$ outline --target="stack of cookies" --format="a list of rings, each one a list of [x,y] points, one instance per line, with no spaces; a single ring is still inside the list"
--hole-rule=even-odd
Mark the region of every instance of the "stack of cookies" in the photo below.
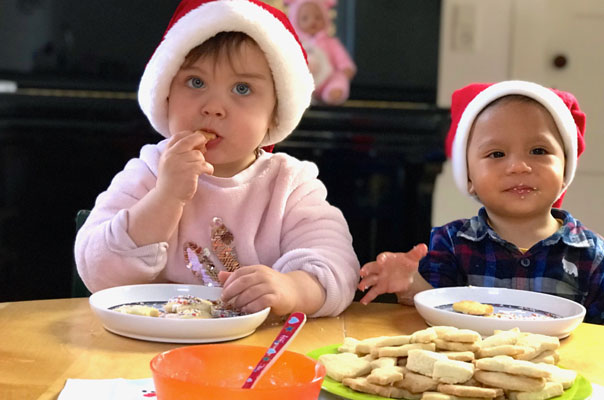
[[[361,340],[346,337],[337,354],[323,354],[318,360],[325,366],[329,377],[354,390],[390,398],[438,400],[485,400],[490,399],[543,400],[558,396],[575,382],[576,375],[574,371],[560,369],[554,365],[559,359],[557,351],[559,344],[558,338],[522,332],[517,329],[506,331],[495,331],[495,335],[483,338],[475,331],[444,326],[435,326],[407,335],[378,337]]]

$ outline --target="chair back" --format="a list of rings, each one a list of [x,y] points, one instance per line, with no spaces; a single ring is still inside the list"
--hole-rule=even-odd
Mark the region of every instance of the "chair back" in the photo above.
[[[74,259],[72,270],[71,297],[87,297],[91,295],[91,292],[87,289],[79,275],[76,264]],[[77,233],[86,220],[90,213],[90,210],[82,209],[77,212],[75,219],[75,232]]]

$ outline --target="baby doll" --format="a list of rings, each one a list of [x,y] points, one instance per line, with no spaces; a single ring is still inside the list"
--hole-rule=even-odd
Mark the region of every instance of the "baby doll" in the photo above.
[[[338,0],[286,0],[285,3],[289,5],[288,15],[302,42],[303,46],[307,53],[309,66],[315,82],[315,90],[313,94],[314,99],[327,104],[336,105],[341,104],[349,98],[350,82],[356,72],[356,66],[340,41],[335,37],[329,35],[332,24],[329,15],[329,9],[335,5]]]

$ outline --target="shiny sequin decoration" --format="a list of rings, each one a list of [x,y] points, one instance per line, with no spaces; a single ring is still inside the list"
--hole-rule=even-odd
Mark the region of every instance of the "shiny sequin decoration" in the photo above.
[[[184,246],[184,257],[187,269],[190,269],[193,274],[202,281],[205,286],[215,286],[220,287],[221,285],[218,278],[218,269],[210,258],[210,254],[208,248],[203,248],[193,242],[186,242]]]
[[[199,279],[207,286],[221,286],[218,276],[219,269],[213,262],[211,257],[213,253],[218,261],[222,264],[227,271],[233,272],[240,267],[234,242],[234,236],[224,224],[221,218],[214,217],[210,226],[210,238],[212,250],[204,248],[193,242],[189,241],[184,244],[184,256],[186,267]]]
[[[215,217],[212,222],[210,240],[211,238],[212,248],[214,253],[226,269],[227,271],[232,272],[238,269],[240,266],[234,244],[234,237],[233,235],[224,224],[221,218]]]

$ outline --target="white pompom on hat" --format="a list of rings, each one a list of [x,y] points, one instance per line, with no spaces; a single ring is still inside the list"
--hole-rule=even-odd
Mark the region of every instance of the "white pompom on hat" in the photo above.
[[[154,128],[165,137],[170,137],[168,125],[168,97],[171,83],[190,51],[210,38],[221,32],[242,32],[251,37],[259,46],[265,55],[273,76],[277,100],[277,124],[268,133],[261,145],[266,146],[280,142],[291,133],[298,124],[304,112],[309,105],[314,87],[313,79],[308,67],[306,54],[289,20],[283,12],[260,1],[254,0],[183,0],[177,8],[169,24],[162,40],[146,66],[139,86],[138,99],[141,108]]]
[[[565,191],[572,181],[576,171],[578,158],[585,149],[584,137],[586,122],[585,114],[581,110],[575,97],[570,93],[554,89],[550,89],[532,82],[513,80],[496,83],[473,83],[454,92],[452,96],[451,113],[451,125],[446,139],[445,148],[446,154],[451,160],[454,179],[456,185],[461,192],[468,195],[467,150],[468,139],[475,120],[479,113],[495,100],[508,95],[522,95],[533,99],[543,105],[552,115],[563,141],[565,156],[565,186],[553,206],[557,208],[561,206]]]

